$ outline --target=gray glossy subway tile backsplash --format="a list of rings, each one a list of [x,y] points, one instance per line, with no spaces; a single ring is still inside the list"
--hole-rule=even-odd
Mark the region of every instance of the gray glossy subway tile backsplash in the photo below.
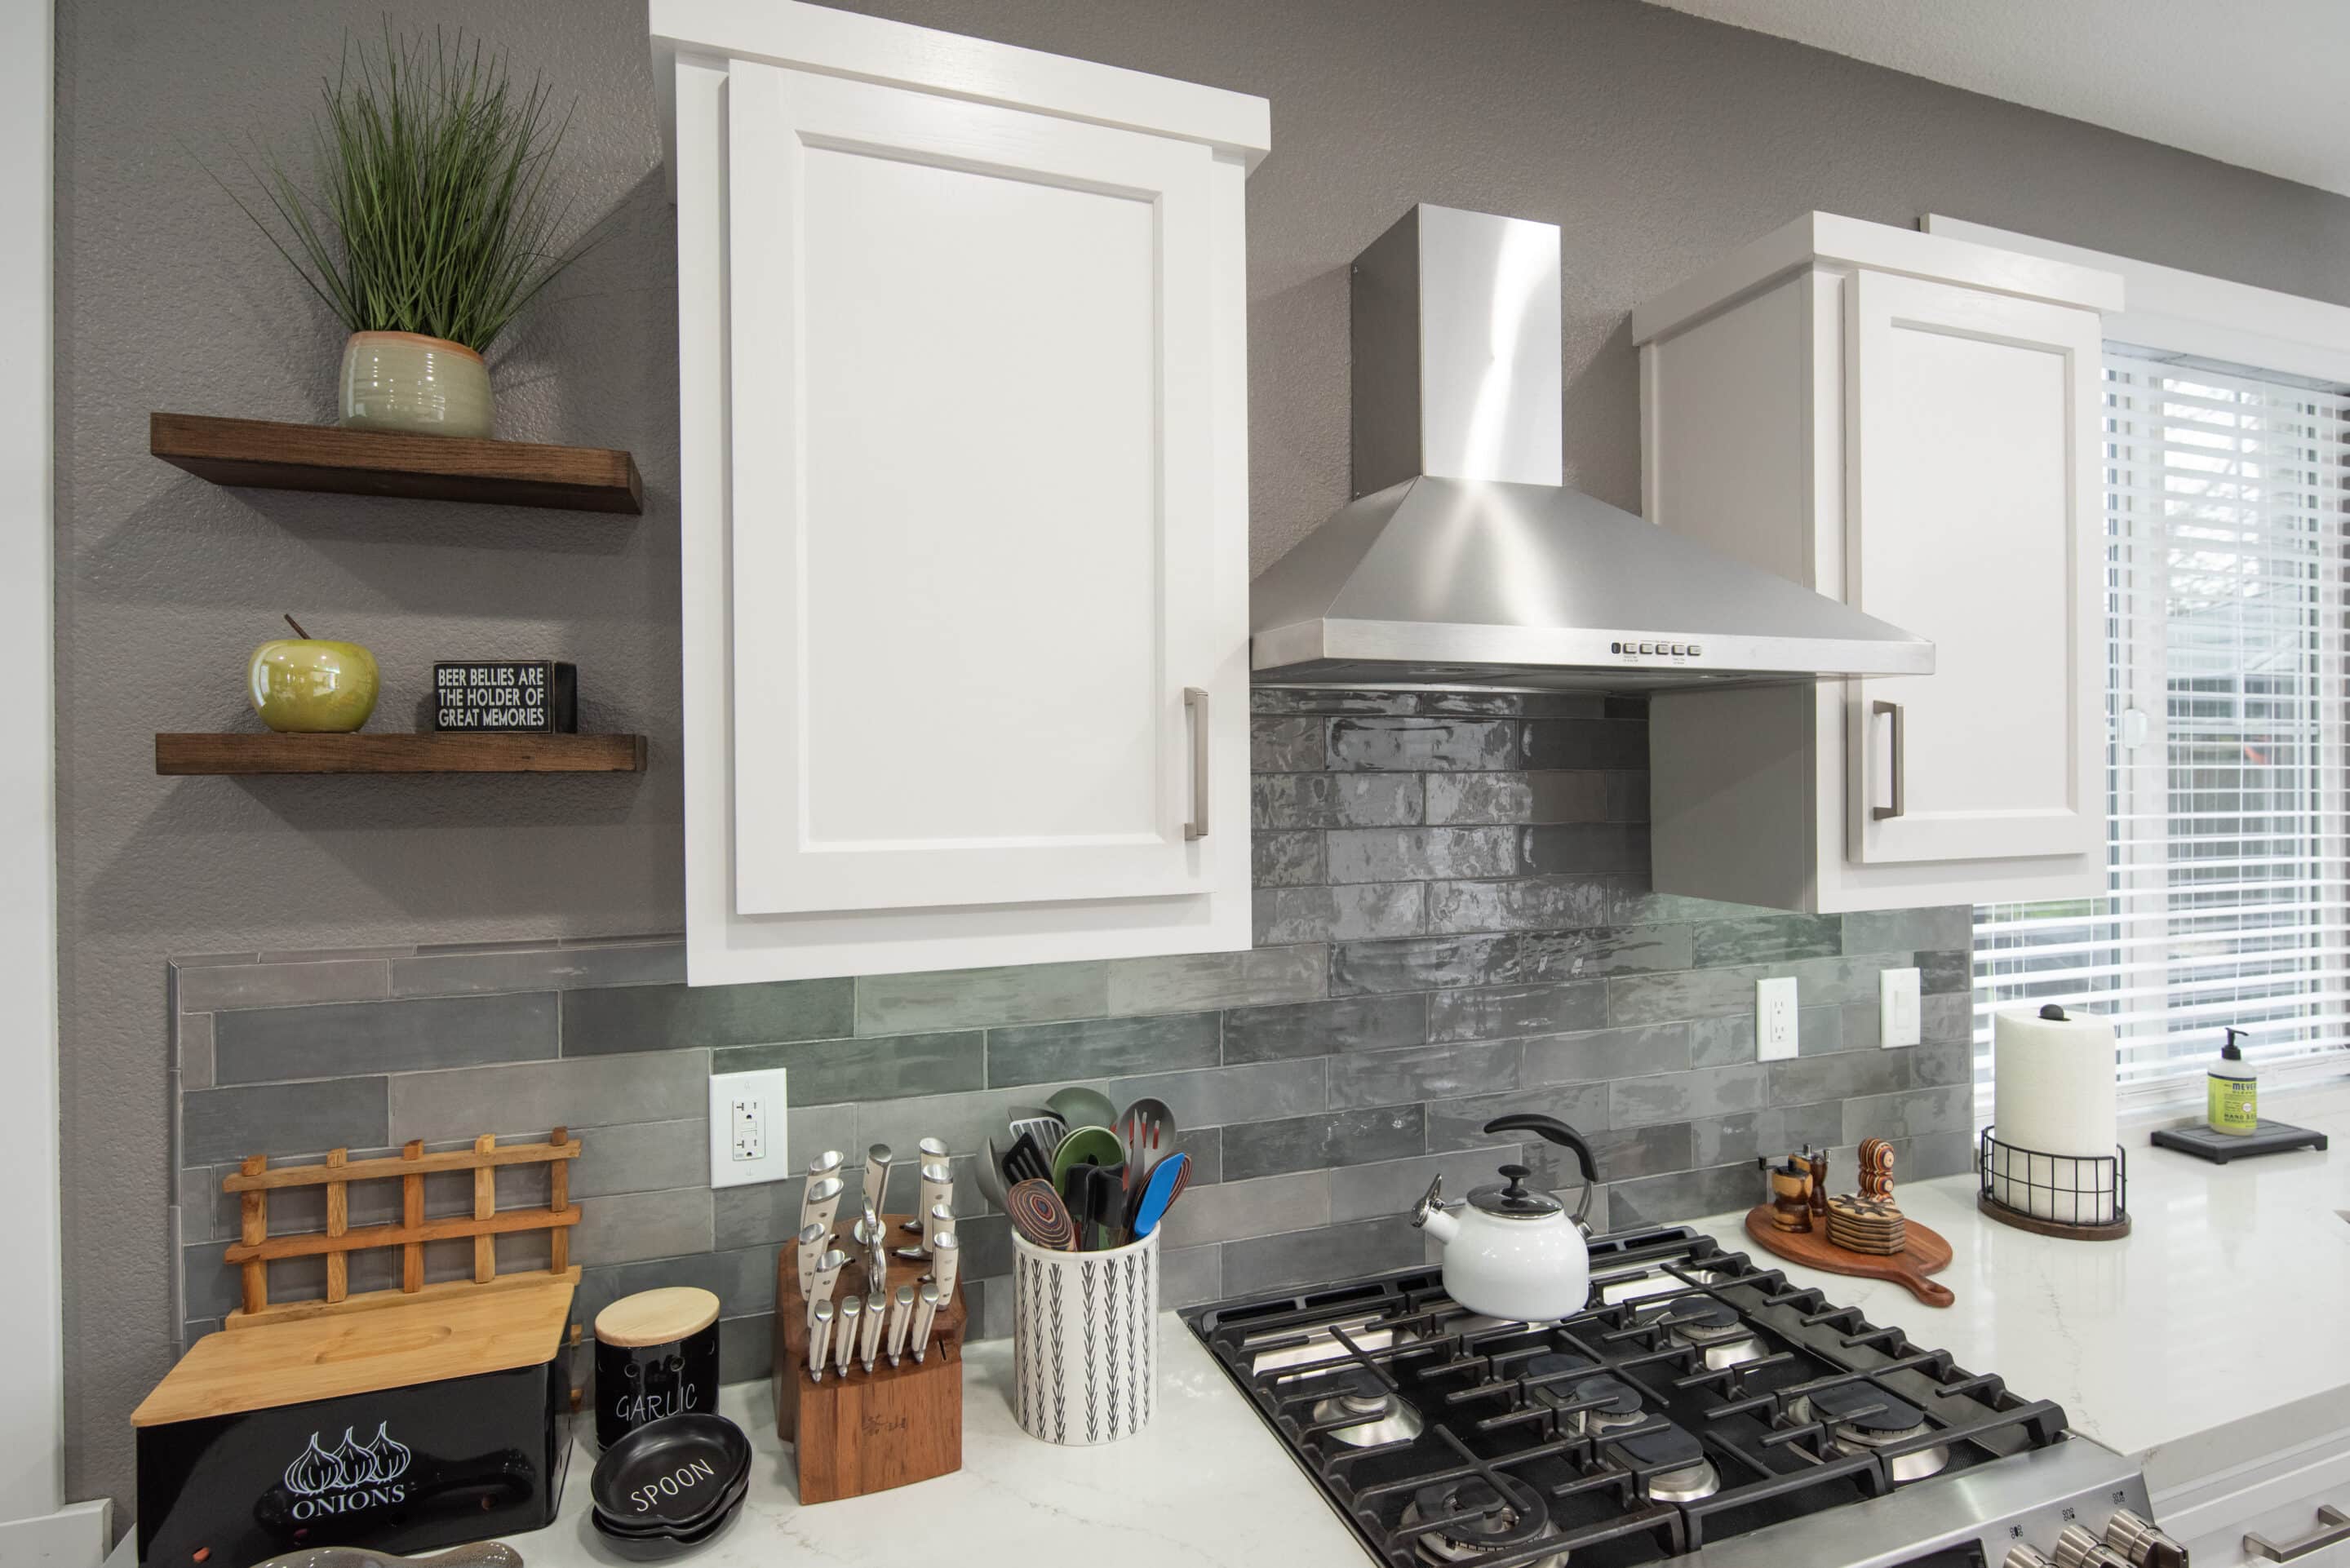
[[[1253,725],[1256,947],[1239,952],[688,990],[674,937],[191,958],[172,966],[182,1319],[193,1334],[234,1304],[234,1275],[220,1260],[238,1217],[218,1181],[244,1155],[388,1154],[411,1137],[437,1147],[573,1127],[584,1144],[570,1187],[587,1212],[574,1240],[583,1320],[617,1296],[660,1283],[702,1283],[723,1296],[726,1376],[765,1369],[776,1251],[795,1222],[801,1182],[710,1190],[706,1112],[711,1072],[787,1067],[794,1154],[942,1137],[951,1147],[975,1321],[989,1334],[1008,1328],[1009,1229],[978,1193],[975,1156],[1009,1112],[1070,1081],[1167,1101],[1180,1120],[1194,1185],[1170,1224],[1161,1278],[1170,1306],[1419,1263],[1425,1243],[1403,1214],[1434,1175],[1459,1191],[1513,1158],[1560,1188],[1577,1180],[1565,1150],[1482,1131],[1507,1112],[1552,1114],[1586,1134],[1603,1175],[1593,1222],[1616,1226],[1689,1218],[1754,1200],[1756,1156],[1888,1137],[1905,1179],[1963,1169],[1970,1148],[1970,911],[1957,908],[1814,918],[1649,892],[1645,706],[1632,700],[1493,694],[1258,691]],[[1799,1056],[1766,1065],[1754,1057],[1753,981],[1775,974],[1800,981]],[[1924,1045],[1877,1050],[1877,973],[1915,962],[1922,971]],[[353,1224],[390,1220],[397,1189],[353,1190]],[[281,1229],[324,1225],[317,1192],[272,1204]],[[543,1171],[502,1171],[501,1201],[545,1200]],[[432,1180],[428,1212],[466,1212],[465,1182]],[[429,1275],[463,1276],[469,1247],[428,1248]],[[352,1267],[353,1289],[390,1282],[389,1253]],[[298,1268],[273,1276],[278,1296],[324,1287]],[[526,1266],[532,1241],[501,1241],[501,1267]]]

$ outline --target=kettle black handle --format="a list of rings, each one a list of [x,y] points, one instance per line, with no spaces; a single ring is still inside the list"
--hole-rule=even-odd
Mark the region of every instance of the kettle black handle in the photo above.
[[[1593,1155],[1586,1142],[1575,1129],[1558,1119],[1545,1115],[1527,1113],[1504,1116],[1486,1124],[1482,1130],[1488,1134],[1510,1131],[1528,1131],[1536,1133],[1548,1141],[1572,1150],[1576,1156],[1587,1188],[1599,1182]]]

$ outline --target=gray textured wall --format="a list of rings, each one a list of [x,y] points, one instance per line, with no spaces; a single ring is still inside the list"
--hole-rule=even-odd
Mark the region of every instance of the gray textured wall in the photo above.
[[[582,98],[570,153],[588,210],[614,214],[615,234],[506,356],[500,371],[504,432],[632,448],[652,496],[636,523],[213,490],[144,454],[144,415],[156,408],[300,419],[327,417],[338,335],[200,171],[197,154],[225,166],[245,135],[293,148],[346,27],[374,28],[381,7],[351,0],[241,0],[235,6],[67,0],[58,6],[58,641],[68,1421],[70,1491],[128,1495],[128,1412],[169,1359],[164,955],[658,929],[678,921],[671,217],[662,200],[640,5],[630,0],[410,0],[400,23],[473,26]],[[1548,219],[1566,228],[1567,466],[1578,483],[1619,504],[1637,499],[1636,378],[1624,320],[1630,305],[1738,242],[1812,206],[1899,223],[1929,208],[2334,300],[2350,301],[2350,202],[1803,48],[1622,1],[1157,0],[1150,5],[1042,0],[887,0],[891,16],[1269,95],[1277,150],[1251,184],[1252,436],[1255,554],[1270,560],[1345,493],[1346,260],[1418,198]],[[242,724],[241,661],[290,608],[317,632],[367,640],[387,663],[386,723],[410,722],[432,656],[546,652],[580,663],[586,722],[651,733],[654,770],[639,779],[159,781],[151,773],[150,733]]]

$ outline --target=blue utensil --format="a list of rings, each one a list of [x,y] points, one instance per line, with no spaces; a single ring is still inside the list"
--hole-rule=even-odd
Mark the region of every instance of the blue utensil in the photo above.
[[[1147,1237],[1159,1225],[1187,1181],[1189,1155],[1180,1151],[1169,1156],[1153,1168],[1143,1189],[1131,1229],[1137,1241]]]

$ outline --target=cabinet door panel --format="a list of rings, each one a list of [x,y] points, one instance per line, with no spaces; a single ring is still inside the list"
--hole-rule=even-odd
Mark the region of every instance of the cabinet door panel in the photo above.
[[[2102,843],[2102,511],[2095,480],[2099,343],[2095,315],[1924,280],[1860,272],[1847,288],[1847,598],[1860,609],[1933,639],[1937,669],[1932,677],[1851,682],[1846,739],[1862,765],[1848,815],[1851,858],[1869,864],[2095,854]],[[1876,711],[1877,701],[1900,704],[1901,759],[1894,757],[1892,715]]]
[[[736,909],[749,914],[1176,895],[1210,887],[1208,858],[1186,836],[1195,726],[1183,690],[1208,686],[1211,626],[1208,151],[1194,144],[738,61],[729,80]]]

